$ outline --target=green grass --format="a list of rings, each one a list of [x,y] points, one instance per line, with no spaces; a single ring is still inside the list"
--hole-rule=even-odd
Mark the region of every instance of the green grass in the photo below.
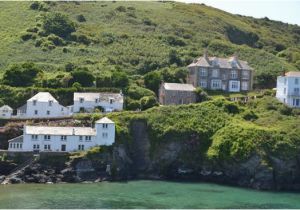
[[[237,51],[241,59],[247,60],[256,71],[256,76],[267,71],[276,76],[281,71],[282,67],[287,70],[297,70],[294,62],[288,62],[283,58],[276,56],[279,52],[274,49],[278,44],[290,49],[299,50],[299,27],[278,22],[233,15],[204,5],[186,4],[171,2],[84,2],[75,3],[71,2],[58,2],[54,5],[50,5],[50,12],[59,12],[67,14],[77,25],[77,33],[86,35],[95,41],[88,45],[73,43],[63,47],[70,51],[65,54],[62,47],[57,47],[52,50],[44,51],[39,47],[34,46],[35,40],[22,41],[20,37],[28,28],[36,26],[38,17],[46,12],[29,9],[31,2],[0,2],[2,10],[0,17],[0,27],[4,30],[0,30],[0,75],[10,64],[28,61],[36,62],[43,70],[50,72],[63,70],[66,63],[71,62],[81,66],[86,66],[97,75],[115,69],[119,69],[126,72],[130,75],[144,74],[143,68],[148,62],[156,65],[152,67],[147,67],[145,71],[150,71],[170,65],[168,55],[171,49],[175,49],[179,54],[182,60],[182,66],[186,65],[196,57],[202,54],[203,49],[208,45],[210,54],[218,56],[228,56]],[[260,49],[250,47],[246,45],[237,45],[229,41],[226,34],[227,26],[233,26],[242,31],[256,33],[259,37]],[[185,42],[185,46],[172,46],[165,41],[167,36],[172,36]],[[103,43],[103,33],[111,33],[115,40],[112,44]],[[87,21],[80,23],[76,21],[76,15],[83,14]],[[120,12],[115,9],[120,6],[125,6],[126,12]],[[149,25],[144,23],[145,18],[155,24]]]

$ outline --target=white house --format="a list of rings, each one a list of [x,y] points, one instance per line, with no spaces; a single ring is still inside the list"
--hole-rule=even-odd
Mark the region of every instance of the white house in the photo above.
[[[24,126],[23,135],[13,139],[9,140],[9,151],[30,151],[53,152],[70,152],[75,151],[86,150],[94,146],[101,145],[112,145],[115,141],[115,123],[106,117],[105,117],[95,122],[95,128],[89,127],[60,127],[38,126]]]
[[[74,95],[74,100],[73,111],[74,113],[82,111],[87,112],[93,112],[95,108],[99,107],[103,108],[105,112],[118,111],[122,110],[123,108],[123,103],[124,99],[122,93],[89,93],[87,92],[83,93],[75,92]]]
[[[24,118],[49,118],[62,117],[69,116],[69,110],[68,108],[61,105],[59,103],[49,92],[40,92],[28,100],[26,104],[21,107],[17,109],[17,117]]]
[[[296,107],[300,108],[300,72],[288,72],[283,76],[279,76],[278,75],[277,80],[276,97],[277,99],[291,107]]]
[[[4,106],[0,107],[0,118],[7,118],[5,119],[11,118],[12,114],[13,114],[13,110],[10,106],[6,105],[2,105]]]

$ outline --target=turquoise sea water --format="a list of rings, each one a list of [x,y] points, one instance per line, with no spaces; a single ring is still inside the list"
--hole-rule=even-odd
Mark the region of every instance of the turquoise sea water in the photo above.
[[[0,186],[0,208],[300,208],[300,193],[270,192],[264,192],[246,189],[203,183],[185,183],[158,181],[132,181],[124,183],[110,183],[106,182],[94,184],[34,184],[5,185]]]

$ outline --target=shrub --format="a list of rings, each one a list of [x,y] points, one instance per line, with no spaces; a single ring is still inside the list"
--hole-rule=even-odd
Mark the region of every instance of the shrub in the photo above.
[[[116,87],[123,88],[128,86],[129,82],[129,80],[127,74],[124,72],[122,72],[116,71],[112,73],[112,78],[111,76],[113,86]]]
[[[48,40],[52,42],[55,46],[62,46],[66,45],[65,41],[61,38],[53,34],[50,34],[47,38]]]
[[[210,99],[208,95],[204,90],[199,87],[197,87],[195,91],[196,95],[196,100],[197,102],[201,102],[206,101]]]
[[[185,46],[186,44],[183,39],[173,36],[167,36],[165,39],[165,40],[169,45],[174,46]]]
[[[25,33],[21,35],[21,39],[24,41],[27,41],[33,38],[35,36],[31,33]]]
[[[69,64],[68,62],[65,66],[65,70],[66,72],[70,72],[74,70],[75,70],[76,66],[75,64],[69,62]]]
[[[246,110],[244,113],[243,111],[242,118],[248,121],[250,121],[258,119],[258,116],[251,110]]]
[[[65,15],[60,13],[50,13],[46,15],[45,15],[43,19],[43,29],[44,29],[46,33],[50,34],[52,33],[56,35],[64,38],[68,36],[73,32],[76,30],[75,25],[71,20],[69,20],[68,16]]]
[[[159,86],[161,82],[162,78],[160,73],[157,71],[152,71],[154,72],[150,72],[146,74],[145,74],[144,78],[144,82],[146,87],[147,88],[151,90],[157,94],[158,92]]]
[[[158,103],[156,97],[152,96],[144,96],[144,97],[140,99],[141,109],[144,110],[145,110],[152,107],[157,106],[158,106]]]
[[[31,86],[34,82],[37,76],[41,71],[36,67],[34,63],[25,63],[21,64],[15,64],[5,71],[3,77],[3,83],[12,86]]]
[[[156,26],[158,25],[148,18],[145,18],[144,20],[143,18],[143,24],[145,25],[152,26]]]
[[[283,104],[280,108],[279,111],[281,114],[286,115],[292,115],[292,113],[293,109]]]
[[[86,22],[86,18],[81,14],[79,15],[77,15],[76,18],[78,22]]]
[[[121,12],[126,12],[126,8],[123,6],[118,6],[116,9],[116,11]]]
[[[93,83],[95,79],[92,73],[89,72],[88,69],[78,69],[72,72],[71,73],[71,74],[73,78],[71,81],[71,83],[75,83],[76,82],[80,83],[83,87],[88,87],[93,86]]]
[[[101,34],[101,40],[103,44],[107,45],[111,44],[117,40],[117,37],[112,33],[107,33],[105,32]]]

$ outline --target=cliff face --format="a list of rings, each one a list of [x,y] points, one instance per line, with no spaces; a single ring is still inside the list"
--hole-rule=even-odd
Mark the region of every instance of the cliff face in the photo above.
[[[230,162],[222,161],[211,161],[205,158],[203,154],[199,151],[198,146],[193,145],[193,139],[182,139],[182,141],[172,141],[171,139],[167,142],[162,142],[153,149],[149,136],[148,128],[146,122],[140,120],[132,122],[131,131],[133,138],[132,146],[125,151],[128,158],[125,163],[136,170],[128,171],[128,175],[135,177],[151,178],[158,177],[166,179],[191,180],[207,181],[253,188],[257,189],[276,190],[300,190],[300,161],[299,156],[292,159],[285,160],[272,156],[268,157],[268,162],[259,154],[254,153],[247,159],[243,161],[234,161]]]

